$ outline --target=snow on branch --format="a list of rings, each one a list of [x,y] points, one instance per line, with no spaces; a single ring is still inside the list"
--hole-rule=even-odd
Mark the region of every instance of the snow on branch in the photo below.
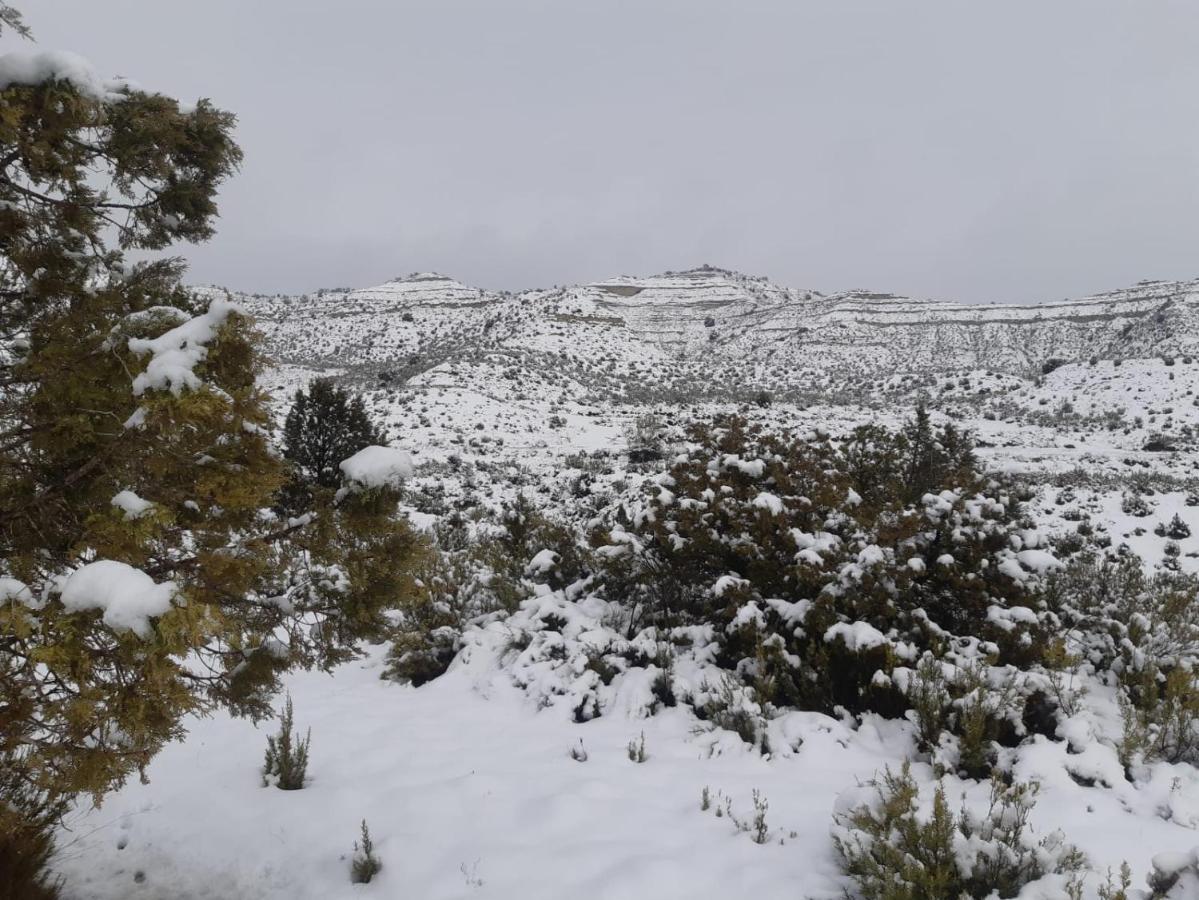
[[[137,87],[125,79],[106,79],[100,76],[89,61],[70,51],[34,51],[16,51],[0,56],[0,91],[15,85],[33,86],[51,81],[63,81],[69,83],[82,94],[102,102],[118,100]]]
[[[145,572],[121,562],[110,560],[101,560],[84,565],[66,578],[61,587],[61,600],[67,611],[102,610],[104,623],[117,631],[130,630],[143,639],[151,635],[150,618],[160,616],[170,609],[177,592],[177,586],[172,582],[155,583]]]
[[[133,395],[140,396],[148,390],[169,390],[178,397],[185,389],[198,389],[202,382],[193,370],[207,355],[207,347],[230,314],[242,311],[240,305],[219,296],[212,301],[207,312],[188,320],[153,339],[131,338],[128,344],[130,351],[140,356],[151,353],[151,358],[144,372],[135,377],[133,384]]]

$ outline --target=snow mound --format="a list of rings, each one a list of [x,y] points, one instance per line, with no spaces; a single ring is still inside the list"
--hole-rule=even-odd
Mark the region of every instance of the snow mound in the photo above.
[[[394,448],[379,446],[368,446],[340,463],[339,467],[347,481],[369,488],[375,488],[388,486],[395,487],[402,481],[412,477],[414,468],[411,456],[405,451]]]
[[[100,560],[83,566],[66,578],[61,590],[61,601],[68,611],[102,610],[105,624],[117,631],[129,630],[144,638],[149,637],[151,630],[149,619],[163,614],[169,610],[177,591],[174,582],[155,583],[145,572],[118,561]]]

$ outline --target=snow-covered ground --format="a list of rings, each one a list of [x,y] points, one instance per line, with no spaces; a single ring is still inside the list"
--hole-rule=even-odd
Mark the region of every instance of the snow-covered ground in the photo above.
[[[288,680],[300,728],[312,728],[310,784],[295,793],[263,787],[260,773],[266,735],[277,727],[218,716],[191,723],[186,741],[169,747],[150,765],[148,785],[133,781],[97,809],[72,815],[58,864],[69,900],[249,900],[255,898],[421,897],[432,898],[840,897],[843,889],[829,835],[836,798],[889,765],[896,768],[915,749],[909,724],[868,718],[859,727],[819,714],[791,713],[771,723],[775,753],[767,758],[729,732],[714,731],[681,706],[644,719],[637,703],[627,699],[590,722],[577,724],[566,704],[515,686],[500,624],[481,634],[448,674],[417,689],[381,679],[383,647],[329,675],[302,672]],[[1156,765],[1135,786],[1125,780],[1113,746],[1120,730],[1112,696],[1096,685],[1071,731],[1078,744],[1038,740],[1006,753],[1013,772],[1042,786],[1032,821],[1040,834],[1059,828],[1101,868],[1128,860],[1140,885],[1155,854],[1199,847],[1199,772],[1187,766]],[[1199,572],[1199,510],[1179,491],[1155,494],[1145,518],[1124,514],[1119,490],[1064,489],[1046,484],[1032,504],[1039,524],[1050,532],[1076,528],[1079,514],[1156,565],[1167,541],[1153,531],[1177,512],[1194,535],[1180,541],[1182,569]],[[349,860],[364,817],[386,868],[369,886],[350,885]],[[750,819],[754,790],[768,801],[769,840],[762,846],[713,809],[730,798],[737,818]],[[549,479],[565,446],[543,446],[531,458]],[[986,785],[949,779],[975,805],[985,803]],[[648,761],[631,762],[626,745],[644,732]],[[714,808],[700,810],[705,786]],[[772,418],[807,416],[775,409]],[[583,763],[569,753],[580,746],[587,752]]]
[[[799,749],[791,755],[766,758],[734,736],[695,730],[698,722],[678,708],[645,720],[610,715],[577,725],[558,709],[540,710],[501,673],[465,665],[418,689],[381,680],[378,651],[332,675],[304,674],[289,679],[299,726],[312,728],[311,783],[300,792],[261,787],[260,764],[269,722],[262,728],[223,716],[193,723],[188,740],[165,750],[149,769],[150,784],[130,784],[91,813],[75,816],[64,838],[59,870],[67,879],[66,897],[99,900],[263,900],[331,900],[354,897],[491,898],[728,898],[835,898],[843,895],[828,832],[837,795],[914,750],[908,724],[869,718],[859,728],[816,714],[793,714],[789,726]],[[1199,846],[1199,771],[1163,764],[1139,790],[1124,783],[1112,750],[1094,745],[1082,755],[1043,740],[1015,751],[1017,774],[1043,785],[1032,820],[1039,833],[1059,828],[1096,861],[1129,861],[1140,883],[1153,855]],[[366,819],[385,869],[370,885],[350,885],[349,860],[362,818]],[[751,818],[754,789],[768,801],[769,841],[760,845],[713,809],[728,796],[739,819]],[[626,745],[644,733],[648,760],[631,762]],[[985,802],[986,785],[954,782],[976,805]],[[1083,787],[1070,773],[1113,784]],[[577,762],[568,752],[581,744],[588,758]],[[700,810],[705,786],[714,808]]]
[[[831,898],[844,896],[829,831],[837,798],[915,750],[910,724],[868,717],[859,725],[812,713],[789,713],[773,721],[770,757],[676,706],[646,719],[631,694],[583,725],[547,693],[517,687],[499,623],[475,634],[448,674],[417,689],[381,679],[384,647],[330,675],[302,673],[287,679],[299,727],[313,729],[309,786],[291,793],[261,786],[262,751],[277,723],[254,724],[222,715],[190,723],[186,741],[167,747],[148,769],[148,784],[132,782],[93,810],[79,809],[61,837],[60,871],[68,900],[323,900],[342,897],[421,898]],[[631,280],[524,295],[487,295],[432,275],[314,299],[257,299],[277,365],[263,379],[280,403],[317,374],[344,377],[416,463],[405,508],[421,528],[454,510],[494,507],[519,493],[579,521],[644,477],[626,458],[629,426],[651,416],[670,437],[689,421],[735,410],[774,429],[842,434],[865,420],[897,427],[920,395],[931,400],[935,420],[947,418],[976,433],[985,466],[1023,474],[1038,489],[1028,508],[1039,529],[1064,536],[1084,522],[1114,547],[1126,543],[1150,568],[1162,563],[1171,540],[1154,532],[1178,514],[1191,533],[1177,541],[1179,570],[1199,574],[1199,460],[1192,449],[1199,424],[1199,365],[1188,357],[1073,361],[1044,374],[965,365],[930,375],[830,369],[820,376],[826,388],[852,374],[855,396],[747,405],[759,385],[796,391],[806,359],[800,347],[774,358],[767,324],[814,297],[707,272],[701,277]],[[1059,828],[1102,870],[1127,860],[1140,887],[1155,854],[1199,848],[1199,771],[1156,763],[1128,782],[1116,757],[1119,718],[1111,692],[1096,683],[1060,742],[1036,739],[1002,753],[1014,776],[1041,784],[1032,822],[1039,835]],[[667,390],[700,375],[714,382],[738,378],[734,359],[744,343],[748,361],[739,396],[680,400]],[[350,885],[350,857],[364,817],[385,869],[370,885]],[[717,809],[728,800],[738,820],[752,817],[754,790],[768,802],[769,839],[760,845]],[[1112,329],[1134,319],[1159,301],[1151,285],[1134,297],[1115,296]],[[926,309],[854,295],[844,302],[882,316],[936,317]],[[985,805],[987,785],[948,779],[952,804]],[[1073,327],[1078,348],[1095,341],[1089,308]],[[644,733],[647,761],[631,761],[626,746]],[[835,362],[854,348],[831,341],[818,349]],[[1174,453],[1146,448],[1159,432],[1178,443]],[[1129,492],[1142,499],[1144,516],[1124,510]],[[960,325],[947,319],[928,334],[951,336]],[[985,364],[1024,358],[1007,346]],[[1195,293],[1188,287],[1181,308],[1191,316]],[[1170,346],[1191,348],[1187,340],[1166,334]],[[695,322],[672,323],[680,308]],[[700,809],[705,787],[713,808]]]

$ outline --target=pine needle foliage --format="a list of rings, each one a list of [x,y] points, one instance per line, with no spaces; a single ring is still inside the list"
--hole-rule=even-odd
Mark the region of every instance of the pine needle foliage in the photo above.
[[[253,324],[226,296],[184,290],[178,261],[145,256],[179,241],[201,241],[213,235],[217,189],[236,169],[242,156],[232,138],[235,117],[204,100],[186,109],[169,97],[117,84],[102,94],[66,79],[50,78],[35,84],[12,84],[0,91],[0,551],[0,746],[30,789],[100,797],[146,765],[165,742],[181,737],[183,717],[223,707],[243,716],[266,717],[281,673],[295,667],[329,667],[355,655],[358,642],[385,638],[388,611],[414,589],[410,569],[428,545],[398,518],[395,487],[341,492],[317,484],[306,515],[290,519],[269,512],[290,471],[273,446],[272,417],[257,381],[263,362]],[[171,606],[138,631],[106,620],[103,597],[87,597],[69,607],[61,599],[63,581],[94,560],[119,563],[172,590]],[[167,378],[157,348],[164,345],[191,362]],[[136,514],[113,504],[127,490],[147,502]],[[130,250],[146,261],[126,262]]]
[[[836,817],[832,839],[844,873],[855,883],[859,900],[985,900],[1016,897],[1024,886],[1048,874],[1073,874],[1085,868],[1085,857],[1056,831],[1037,841],[1031,837],[1027,819],[1035,802],[1036,786],[1023,783],[1009,785],[994,777],[989,808],[981,815],[964,808],[956,815],[951,811],[944,786],[938,783],[929,812],[921,812],[918,786],[908,763],[897,773],[888,769],[872,783],[874,798]]]
[[[384,433],[370,418],[362,399],[335,385],[329,378],[315,379],[307,389],[297,391],[283,429],[283,454],[296,465],[301,481],[335,489],[342,482],[338,464],[366,447],[386,443]]]
[[[354,844],[354,852],[351,864],[351,882],[355,884],[368,884],[383,868],[382,863],[374,853],[374,847],[365,818],[361,823],[361,839]]]
[[[55,849],[54,835],[56,826],[67,809],[69,803],[61,796],[32,786],[20,774],[25,768],[24,761],[10,754],[0,754],[0,900],[56,900],[59,896],[59,883],[48,871]]]
[[[272,783],[281,790],[301,790],[305,784],[311,738],[311,729],[306,732],[302,741],[294,731],[294,714],[292,698],[288,694],[280,720],[279,734],[268,737],[263,770],[263,781],[264,787]]]

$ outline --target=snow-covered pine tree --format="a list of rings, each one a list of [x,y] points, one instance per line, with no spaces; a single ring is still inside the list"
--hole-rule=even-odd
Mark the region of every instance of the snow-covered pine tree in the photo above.
[[[357,639],[383,635],[385,610],[412,589],[409,572],[424,543],[396,517],[397,482],[408,466],[385,449],[357,467],[352,490],[317,489],[309,514],[289,521],[269,512],[289,467],[271,445],[267,398],[255,384],[261,364],[252,323],[226,295],[196,295],[182,288],[180,264],[161,258],[130,264],[125,253],[159,251],[178,240],[201,241],[213,234],[217,189],[242,158],[231,136],[235,118],[204,100],[188,108],[168,97],[102,78],[76,56],[35,50],[0,57],[0,752],[31,790],[101,795],[144,766],[165,742],[181,736],[183,715],[223,705],[243,714],[266,715],[279,673],[293,666],[328,666],[351,655]]]
[[[330,379],[322,378],[313,381],[307,390],[296,391],[293,405],[286,418],[283,433],[284,455],[294,462],[304,482],[335,488],[342,482],[338,464],[365,447],[386,442],[385,436],[368,415],[362,398],[334,385]]]

